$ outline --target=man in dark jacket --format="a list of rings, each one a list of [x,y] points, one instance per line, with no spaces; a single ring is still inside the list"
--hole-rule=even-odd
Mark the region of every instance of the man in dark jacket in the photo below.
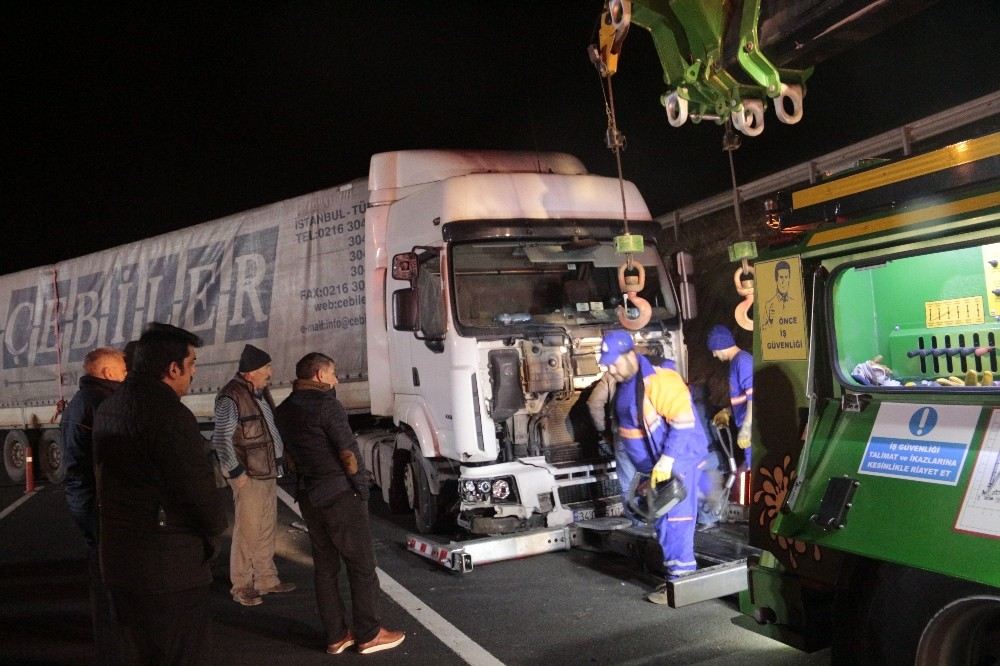
[[[404,640],[406,634],[381,628],[377,605],[379,587],[367,506],[369,478],[348,421],[347,413],[332,391],[337,382],[334,362],[329,356],[314,352],[303,357],[296,366],[296,378],[291,395],[276,409],[277,424],[287,448],[286,452],[299,477],[298,500],[308,527],[313,552],[317,602],[326,633],[327,653],[338,654],[356,644],[359,652],[366,654],[396,647]],[[345,562],[351,590],[353,627],[348,627],[338,586],[341,559]]]
[[[107,590],[102,581],[99,567],[96,490],[93,462],[92,433],[95,414],[99,405],[115,391],[126,376],[126,367],[123,352],[110,347],[100,347],[89,352],[84,358],[83,367],[85,374],[79,379],[79,389],[68,404],[62,416],[61,430],[66,466],[64,485],[65,495],[70,512],[81,531],[88,548],[88,565],[90,585],[91,619],[98,659],[117,662],[117,642],[114,636],[111,608]]]
[[[117,621],[137,652],[130,660],[150,664],[206,663],[211,659],[209,589],[212,578],[209,562],[215,554],[226,523],[224,506],[214,486],[213,473],[194,415],[179,401],[189,390],[195,371],[197,336],[173,326],[152,323],[140,339],[132,369],[122,387],[99,407],[93,432],[99,513],[99,546],[102,571],[113,600]]]

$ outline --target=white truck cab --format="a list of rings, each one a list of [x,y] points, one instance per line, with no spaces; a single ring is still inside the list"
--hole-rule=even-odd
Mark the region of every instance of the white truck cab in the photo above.
[[[646,269],[645,287],[640,294],[652,307],[652,321],[633,335],[644,351],[675,360],[683,373],[684,357],[677,298],[655,245],[658,230],[634,184],[588,174],[578,159],[562,153],[407,151],[374,155],[371,164],[366,220],[367,352],[372,414],[393,418],[395,434],[362,438],[362,449],[386,500],[399,509],[413,508],[420,532],[455,524],[477,535],[565,525],[576,519],[621,512],[613,458],[600,448],[585,403],[589,387],[601,376],[597,355],[603,331],[620,327],[616,308],[624,303],[617,272],[625,257],[615,252],[613,238],[623,232],[622,205],[624,197],[631,232],[645,237],[645,249],[632,258]]]

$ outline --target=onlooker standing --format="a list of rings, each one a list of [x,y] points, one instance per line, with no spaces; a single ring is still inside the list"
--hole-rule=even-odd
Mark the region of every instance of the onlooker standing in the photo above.
[[[98,661],[105,663],[118,663],[118,644],[114,632],[113,619],[108,591],[101,578],[98,551],[98,524],[92,435],[95,414],[99,405],[114,392],[127,375],[123,352],[110,347],[99,347],[86,354],[83,363],[84,374],[79,381],[79,389],[70,401],[62,415],[61,430],[66,467],[64,483],[65,494],[71,515],[81,530],[88,548],[88,562],[92,624]]]
[[[291,395],[277,408],[277,421],[299,479],[298,500],[308,527],[314,557],[315,585],[319,611],[326,633],[327,653],[338,654],[356,644],[359,652],[365,654],[397,647],[405,638],[405,633],[381,628],[377,605],[379,586],[367,505],[369,476],[365,469],[344,408],[332,391],[337,382],[334,361],[326,355],[314,352],[306,355],[296,364],[296,378]],[[338,589],[341,560],[345,563],[351,590],[353,628],[349,628]]]
[[[197,336],[171,325],[152,323],[142,335],[131,371],[120,389],[102,403],[96,415],[93,436],[100,530],[99,547],[103,578],[111,593],[117,622],[137,652],[128,662],[155,664],[207,663],[211,658],[209,588],[212,578],[209,562],[218,550],[219,537],[226,527],[224,506],[216,492],[212,471],[194,415],[179,400],[188,392],[195,373]]]
[[[124,346],[123,351],[125,365],[127,371],[131,368],[138,345],[138,340],[131,340]]]
[[[274,423],[274,403],[268,387],[271,376],[271,357],[257,347],[247,344],[242,352],[236,376],[218,392],[215,404],[215,427],[212,444],[223,472],[233,492],[235,511],[230,558],[231,593],[234,600],[247,607],[262,604],[262,594],[291,592],[296,587],[292,582],[280,582],[274,560],[277,513],[277,477],[281,475],[282,439]]]

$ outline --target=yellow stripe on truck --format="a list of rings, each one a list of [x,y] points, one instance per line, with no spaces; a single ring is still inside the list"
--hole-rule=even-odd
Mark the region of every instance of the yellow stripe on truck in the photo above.
[[[841,226],[815,233],[809,239],[807,246],[814,246],[895,229],[928,221],[985,209],[1000,205],[1000,192],[994,192],[969,198],[902,213],[866,222]]]
[[[879,187],[907,180],[952,167],[973,162],[1000,154],[1000,132],[987,136],[962,142],[889,165],[869,170],[850,176],[795,192],[792,196],[793,208],[797,210],[839,198],[845,197]]]

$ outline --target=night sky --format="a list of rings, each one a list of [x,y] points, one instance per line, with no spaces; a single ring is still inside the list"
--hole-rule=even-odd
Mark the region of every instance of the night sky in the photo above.
[[[106,248],[366,176],[371,153],[408,148],[553,149],[577,154],[593,173],[614,175],[614,159],[604,145],[605,118],[598,76],[586,55],[602,5],[600,0],[367,2],[237,4],[187,3],[134,8],[13,3],[2,10],[4,155],[0,273],[6,273]],[[818,65],[809,85],[804,120],[796,126],[780,125],[769,110],[763,136],[745,140],[735,157],[738,178],[745,182],[998,89],[1000,78],[1000,8],[995,0],[941,1],[882,35]],[[619,124],[629,143],[623,157],[625,176],[637,183],[655,216],[729,188],[728,164],[720,146],[722,128],[710,123],[670,128],[658,100],[665,87],[649,34],[633,26],[614,82]]]

